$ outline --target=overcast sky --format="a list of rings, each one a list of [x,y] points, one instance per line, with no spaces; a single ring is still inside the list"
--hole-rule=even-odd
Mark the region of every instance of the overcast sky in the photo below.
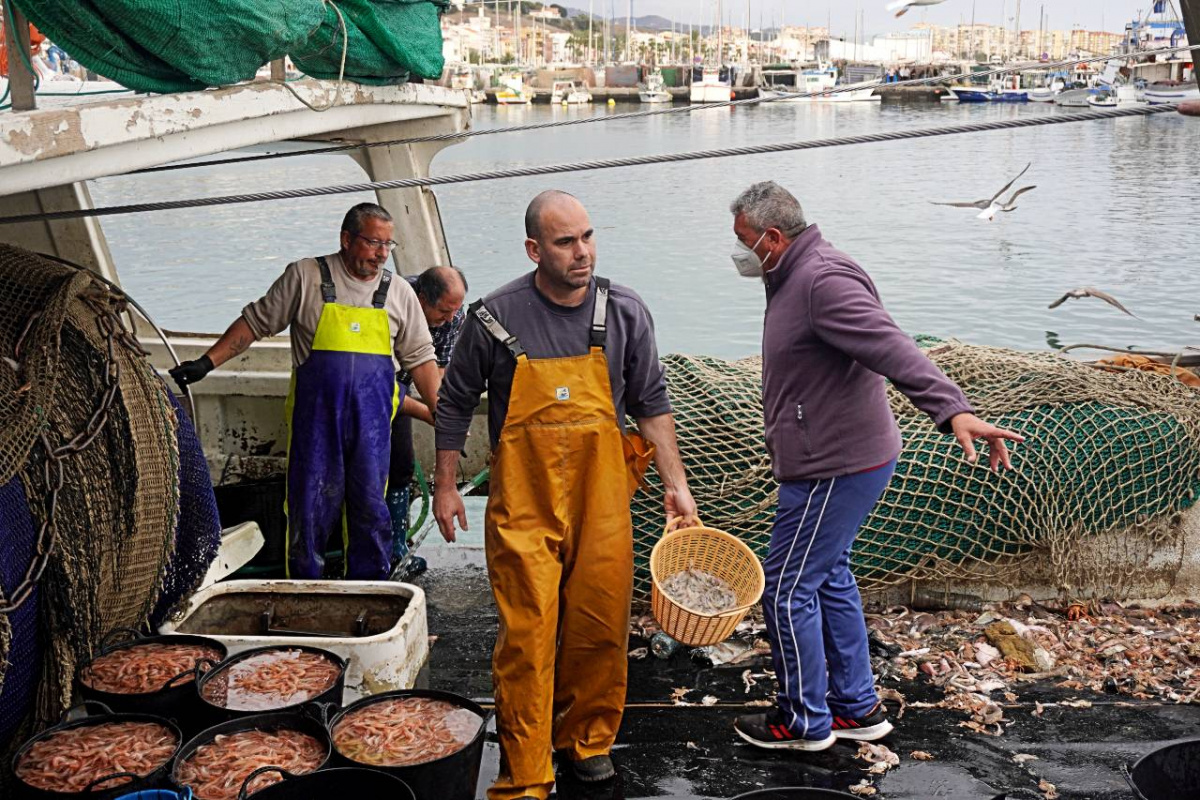
[[[752,27],[758,27],[760,16],[765,26],[769,28],[772,12],[778,20],[782,13],[788,24],[824,25],[830,18],[835,35],[845,29],[853,33],[856,5],[865,13],[865,29],[871,34],[905,30],[914,23],[925,21],[945,25],[970,22],[974,5],[976,22],[999,25],[1003,15],[1006,27],[1013,25],[1018,0],[948,0],[940,5],[914,9],[898,19],[884,10],[889,0],[817,0],[749,0]],[[1151,0],[1021,0],[1021,28],[1038,29],[1040,9],[1044,7],[1050,29],[1067,29],[1077,26],[1087,29],[1119,32],[1140,10],[1152,6]],[[716,0],[633,0],[634,16],[657,14],[683,21],[713,19]],[[722,0],[727,18],[732,10],[734,23],[740,26],[745,16],[746,0]],[[592,0],[597,14],[608,12],[610,2],[616,14],[624,16],[628,0]],[[589,0],[574,0],[565,4],[586,9]]]

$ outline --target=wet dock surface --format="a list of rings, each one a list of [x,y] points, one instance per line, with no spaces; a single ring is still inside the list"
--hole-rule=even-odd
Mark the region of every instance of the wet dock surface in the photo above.
[[[681,650],[665,661],[652,656],[631,660],[627,709],[615,753],[619,779],[599,787],[585,787],[566,776],[559,781],[555,796],[564,800],[617,800],[621,798],[732,798],[755,789],[800,786],[845,790],[869,778],[879,800],[896,800],[1024,798],[1046,797],[1038,787],[1043,780],[1053,784],[1062,800],[1127,800],[1133,796],[1120,770],[1155,748],[1180,739],[1200,736],[1200,705],[1179,705],[1061,689],[1050,683],[1023,685],[1019,702],[1005,706],[1005,718],[1013,721],[1002,737],[980,735],[958,726],[967,716],[961,712],[938,708],[908,708],[885,744],[900,757],[900,765],[883,776],[868,776],[866,763],[855,758],[857,745],[843,743],[817,754],[763,752],[740,741],[731,727],[735,715],[763,710],[746,704],[771,697],[772,682],[764,679],[748,689],[741,676],[749,667],[760,673],[765,661],[713,667]],[[438,637],[431,650],[431,686],[483,700],[491,699],[490,660],[497,619],[480,553],[456,553],[454,559],[431,558],[432,570],[413,581],[427,591],[430,633]],[[940,700],[941,692],[921,678],[887,685],[904,693],[909,703]],[[480,799],[497,770],[498,748],[490,735],[479,787]],[[1091,708],[1046,707],[1041,717],[1034,716],[1035,706],[1071,698],[1089,700]],[[687,688],[681,699],[695,705],[675,705],[672,694]],[[932,754],[932,761],[913,760],[914,750]],[[1013,761],[1017,754],[1036,756],[1036,760]],[[632,638],[631,649],[644,647],[646,642]],[[714,705],[701,705],[705,696],[718,698]]]

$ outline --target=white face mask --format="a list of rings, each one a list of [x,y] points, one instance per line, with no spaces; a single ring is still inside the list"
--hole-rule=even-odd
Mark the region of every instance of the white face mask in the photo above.
[[[736,240],[735,248],[731,257],[740,275],[747,278],[763,278],[765,262],[755,253],[755,249],[759,246],[765,237],[765,231],[753,247],[746,246],[740,239]],[[768,261],[772,254],[768,254],[767,259]]]

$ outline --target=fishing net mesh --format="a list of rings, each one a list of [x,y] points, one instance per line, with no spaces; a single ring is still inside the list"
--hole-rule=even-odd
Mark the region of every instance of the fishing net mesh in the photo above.
[[[991,473],[982,454],[978,467],[965,463],[953,438],[938,432],[931,421],[890,385],[889,399],[905,441],[894,479],[860,531],[853,553],[852,566],[862,591],[869,593],[916,581],[971,580],[1011,587],[1035,575],[1064,593],[1120,596],[1179,538],[1181,513],[1195,501],[1200,484],[1200,393],[1169,377],[1139,371],[1108,372],[1056,356],[921,339],[927,355],[963,389],[981,416],[998,425],[1024,433],[1029,440],[1015,449],[1013,472]],[[762,443],[761,360],[730,361],[672,354],[664,359],[683,460],[704,524],[735,534],[765,558],[778,490]],[[661,482],[651,469],[648,490],[637,493],[633,502],[636,565],[635,596],[649,597],[648,557],[663,529]]]
[[[173,563],[180,511],[180,418],[167,389],[123,324],[124,300],[87,273],[15,247],[0,244],[0,486],[21,488],[34,534],[20,520],[9,497],[3,508],[0,535],[11,549],[22,536],[35,539],[25,550],[13,553],[17,581],[22,581],[39,545],[37,533],[53,506],[50,557],[32,595],[0,624],[0,672],[28,642],[17,639],[16,621],[36,607],[41,636],[41,675],[32,712],[39,723],[54,719],[69,703],[76,664],[89,658],[102,635],[116,626],[143,627],[171,578],[179,595],[193,588],[212,558],[215,517],[195,527],[208,541],[179,564]],[[2,576],[6,598],[15,593],[11,569]],[[195,489],[212,501],[211,483]],[[55,491],[57,467],[62,467],[61,485]],[[5,703],[29,699],[4,696]]]
[[[345,49],[345,78],[362,83],[386,84],[407,81],[411,75],[432,79],[440,78],[444,66],[440,17],[449,0],[226,0],[215,4],[206,0],[15,0],[15,4],[38,28],[84,66],[131,89],[149,92],[176,92],[230,85],[255,78],[257,70],[268,62],[289,55],[298,68],[317,78],[337,78]]]

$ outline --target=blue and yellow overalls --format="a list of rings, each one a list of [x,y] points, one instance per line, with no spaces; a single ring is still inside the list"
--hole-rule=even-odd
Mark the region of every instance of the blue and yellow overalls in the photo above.
[[[336,292],[327,260],[318,257],[323,305],[309,358],[294,370],[286,410],[289,422],[287,490],[287,546],[288,578],[313,580],[322,576],[326,543],[337,526],[341,526],[346,578],[384,581],[390,574],[392,528],[385,497],[389,466],[391,421],[402,399],[403,387],[396,381],[391,330],[385,306],[393,274],[384,269],[370,309],[336,303]]]

